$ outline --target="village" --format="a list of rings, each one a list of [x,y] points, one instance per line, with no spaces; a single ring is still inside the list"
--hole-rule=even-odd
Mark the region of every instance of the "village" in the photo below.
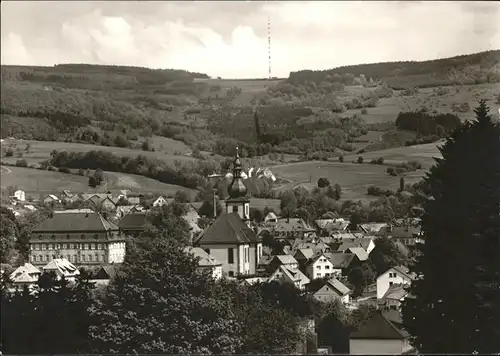
[[[290,284],[323,304],[337,301],[350,309],[356,309],[363,305],[369,305],[379,310],[364,325],[350,335],[350,354],[377,353],[405,353],[413,350],[408,341],[408,335],[401,326],[400,306],[408,294],[407,287],[415,277],[405,265],[394,265],[373,277],[372,282],[354,277],[369,260],[380,239],[388,239],[403,255],[412,256],[417,245],[423,243],[417,219],[402,219],[387,223],[361,223],[354,232],[348,220],[331,211],[310,225],[301,218],[280,217],[278,213],[269,211],[261,222],[252,221],[249,214],[251,202],[241,176],[241,161],[237,153],[233,166],[233,180],[228,189],[229,197],[225,203],[225,211],[203,229],[198,224],[201,202],[182,203],[186,208],[183,218],[189,224],[191,244],[184,250],[197,258],[199,269],[209,270],[214,279],[227,278],[250,284],[278,282]],[[25,212],[37,210],[37,206],[49,205],[54,208],[52,216],[33,228],[29,241],[29,261],[14,267],[9,279],[10,291],[35,287],[41,274],[50,272],[69,281],[75,280],[82,268],[89,272],[97,286],[105,286],[113,279],[126,256],[127,240],[130,236],[140,236],[147,228],[148,209],[167,207],[174,199],[157,196],[150,200],[150,206],[144,206],[141,194],[123,191],[118,195],[108,194],[73,194],[68,191],[46,195],[42,201],[27,200],[25,191],[17,190],[9,199],[8,208],[17,218]],[[59,210],[63,203],[72,203],[85,202],[86,208]],[[306,353],[328,352],[328,347],[314,345],[303,348]]]

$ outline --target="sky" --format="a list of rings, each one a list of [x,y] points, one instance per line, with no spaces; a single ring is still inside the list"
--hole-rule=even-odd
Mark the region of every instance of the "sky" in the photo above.
[[[268,18],[271,24],[271,76],[287,77],[291,71],[328,69],[344,65],[405,60],[427,60],[500,48],[500,2],[409,1],[404,2],[348,1],[324,2],[229,1],[222,2],[202,1],[173,2],[121,1],[94,2],[90,1],[1,1],[1,64],[50,66],[61,63],[77,63],[127,65],[155,68],[173,68],[206,73],[212,77],[235,78],[268,78]]]

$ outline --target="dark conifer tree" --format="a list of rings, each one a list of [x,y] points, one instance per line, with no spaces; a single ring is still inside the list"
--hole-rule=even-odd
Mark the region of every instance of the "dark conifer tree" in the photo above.
[[[261,131],[259,118],[257,110],[255,110],[254,115],[255,130],[256,130],[257,139],[260,141],[261,135]]]
[[[430,197],[424,204],[425,212],[422,219],[422,226],[425,242],[412,270],[419,276],[410,289],[411,297],[406,299],[403,306],[404,323],[412,337],[413,344],[421,353],[495,353],[500,351],[500,196],[500,127],[493,122],[485,102],[481,101],[479,107],[475,110],[477,121],[465,123],[455,131],[440,150],[443,156],[431,170],[425,180],[430,192]]]

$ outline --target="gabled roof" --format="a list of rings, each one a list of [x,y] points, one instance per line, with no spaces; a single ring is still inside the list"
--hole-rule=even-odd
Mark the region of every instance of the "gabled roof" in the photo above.
[[[94,212],[84,212],[86,213],[77,212],[69,213],[62,212],[55,214],[50,218],[46,220],[33,230],[33,233],[44,232],[71,231],[103,231],[118,230],[118,227],[104,218],[100,213]]]
[[[144,230],[145,226],[147,222],[147,217],[146,213],[142,212],[136,212],[125,215],[118,223],[119,228],[123,230]]]
[[[331,234],[332,238],[337,239],[342,239],[340,240],[349,239],[355,239],[362,238],[365,236],[361,233],[333,233],[335,234]]]
[[[398,300],[398,301],[402,299],[408,295],[408,291],[405,290],[405,286],[402,284],[394,284],[390,286],[389,287],[387,291],[382,298],[383,299],[389,299]]]
[[[395,266],[390,269],[384,273],[384,274],[391,270],[391,269],[396,271],[403,275],[404,276],[412,280],[413,280],[417,277],[416,276],[414,273],[410,273],[408,268],[406,266],[400,265],[402,266]]]
[[[356,255],[359,260],[362,261],[366,261],[368,258],[368,254],[365,249],[364,249],[361,247],[351,247],[347,250],[349,251],[355,255]]]
[[[392,227],[392,231],[388,232],[390,233],[388,234],[394,238],[411,238],[420,233],[421,231],[420,227],[411,226],[407,226],[403,227],[395,226],[397,227]]]
[[[275,231],[292,232],[309,232],[316,230],[310,226],[301,218],[281,218],[273,225]]]
[[[13,277],[11,277],[12,282],[15,283],[33,283],[37,282],[38,278],[37,276],[30,276],[26,271],[22,271],[22,272],[17,274]]]
[[[58,197],[52,194],[50,194],[46,196],[45,199],[50,198],[54,200],[60,200]]]
[[[271,212],[269,212],[265,217],[266,220],[273,219],[277,219],[277,217],[275,213]]]
[[[65,276],[75,276],[80,274],[79,270],[70,262],[66,259],[64,258],[60,258],[58,259],[54,259],[52,260],[45,266],[43,268],[44,271],[57,271],[61,274]]]
[[[350,339],[371,339],[400,340],[404,339],[408,337],[408,333],[395,325],[388,317],[384,316],[381,311],[377,310],[368,321],[357,330],[350,335]]]
[[[30,263],[25,263],[24,265],[20,266],[10,274],[10,279],[14,282],[30,282],[33,277],[29,275],[37,274],[41,274],[41,271]],[[20,280],[22,279],[26,279],[26,278],[31,280]],[[38,278],[33,279],[36,281],[37,279]]]
[[[291,255],[277,255],[273,258],[276,259],[283,265],[292,264],[296,264],[298,263],[296,259]]]
[[[302,248],[304,249],[299,249],[295,252],[294,257],[294,259],[296,255],[300,253],[303,256],[308,260],[313,257],[314,253],[314,252],[312,248]]]
[[[186,247],[184,252],[192,254],[195,258],[199,258],[198,265],[201,267],[212,267],[221,266],[221,263],[202,249],[198,247]]]
[[[366,251],[370,245],[370,244],[373,240],[373,238],[369,237],[362,237],[364,238],[344,239],[342,240],[337,250],[342,252],[352,247],[361,247]]]
[[[280,271],[292,282],[301,282],[304,284],[310,283],[310,279],[303,273],[298,269],[293,269],[287,266],[281,265],[276,270],[269,279],[269,281],[272,281],[275,274],[279,271]]]
[[[324,257],[325,257],[327,261],[331,263],[331,262],[328,257],[328,254],[323,252],[318,252],[313,256],[312,256],[310,260],[309,260],[307,264],[312,264],[316,262],[319,258]]]
[[[351,253],[330,253],[326,254],[326,256],[330,261],[332,264],[334,268],[338,268],[342,269],[348,267],[352,261],[355,255]]]
[[[105,265],[101,267],[104,272],[108,275],[110,279],[114,278],[116,275],[116,266],[114,265]]]
[[[245,224],[237,213],[231,213],[227,214],[223,213],[207,228],[198,241],[199,244],[240,244],[257,243],[258,239],[254,231]]]
[[[341,282],[337,279],[335,278],[331,278],[333,279],[329,279],[326,284],[333,288],[337,291],[339,295],[343,296],[348,294],[352,291]]]

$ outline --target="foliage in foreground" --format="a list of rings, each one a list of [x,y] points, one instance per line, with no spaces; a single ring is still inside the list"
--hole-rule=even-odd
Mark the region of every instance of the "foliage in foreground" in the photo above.
[[[414,346],[422,353],[496,353],[500,348],[500,127],[493,123],[484,100],[475,111],[477,120],[465,124],[454,132],[450,138],[440,150],[443,156],[431,170],[426,180],[432,198],[424,203],[425,213],[422,219],[422,226],[425,242],[413,270],[420,278],[412,284],[410,292],[413,297],[405,300],[403,308],[404,322],[411,335]]]

